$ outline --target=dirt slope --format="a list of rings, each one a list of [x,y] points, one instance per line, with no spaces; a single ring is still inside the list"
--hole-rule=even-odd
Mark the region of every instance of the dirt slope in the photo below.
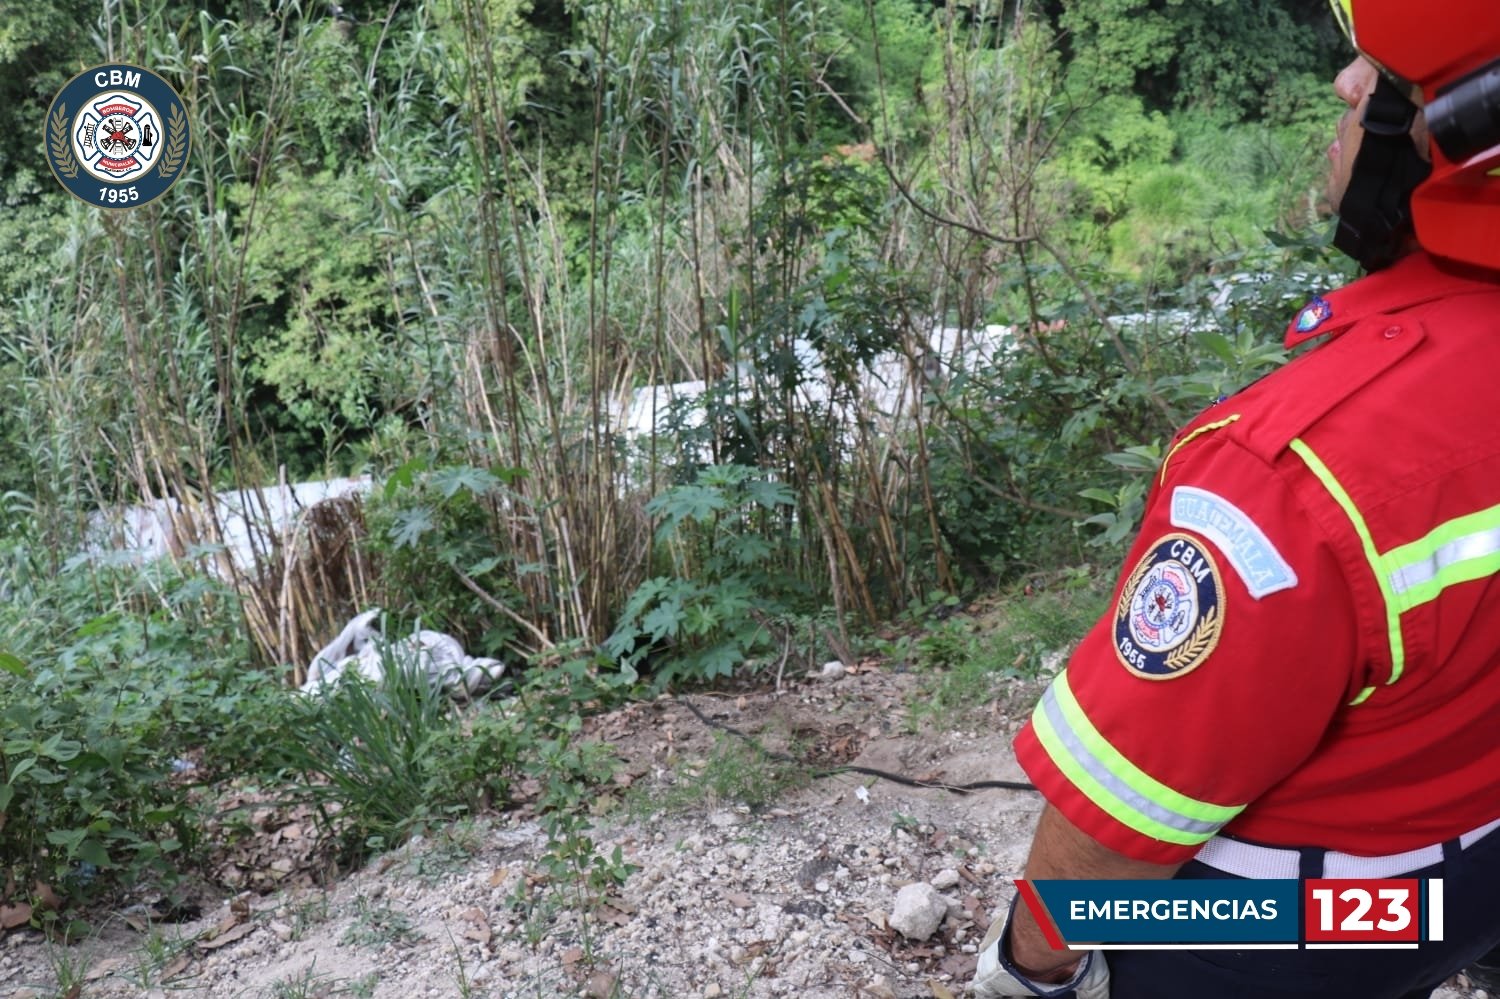
[[[18,999],[165,999],[169,997],[375,997],[777,997],[939,997],[960,994],[973,969],[975,945],[1020,868],[1040,801],[1034,793],[1001,789],[961,795],[845,773],[778,791],[777,771],[722,728],[709,728],[682,702],[665,699],[595,719],[591,734],[613,745],[623,761],[612,791],[600,794],[595,839],[606,856],[616,847],[635,870],[619,890],[602,897],[567,879],[549,876],[542,861],[546,840],[534,816],[514,815],[420,839],[333,885],[216,901],[197,922],[147,928],[126,913],[108,920],[95,938],[73,948],[51,947],[34,933],[13,933],[0,942],[0,994]],[[1009,738],[1035,698],[1037,687],[1015,681],[994,708],[947,727],[911,721],[907,706],[918,690],[911,674],[859,668],[842,676],[730,697],[694,697],[691,703],[716,725],[735,728],[764,746],[829,765],[849,763],[950,783],[1023,778],[1010,755]],[[887,925],[898,890],[913,881],[932,884],[947,902],[947,917],[931,938],[910,941]],[[766,800],[753,809],[732,799],[732,789]]]

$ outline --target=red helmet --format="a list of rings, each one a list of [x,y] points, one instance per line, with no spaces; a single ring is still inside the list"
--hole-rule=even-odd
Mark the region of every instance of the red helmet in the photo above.
[[[1425,117],[1431,137],[1432,173],[1411,196],[1411,209],[1419,243],[1430,253],[1500,271],[1500,6],[1493,0],[1430,0],[1424,5],[1405,0],[1333,0],[1335,10],[1358,50],[1390,74],[1419,87],[1425,99]]]

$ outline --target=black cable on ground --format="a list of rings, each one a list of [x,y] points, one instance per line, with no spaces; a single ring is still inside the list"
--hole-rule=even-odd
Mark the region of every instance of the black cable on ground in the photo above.
[[[958,794],[966,794],[981,790],[1002,789],[1029,791],[1037,791],[1033,784],[1024,781],[988,780],[955,784],[939,781],[925,781],[886,771],[851,764],[812,772],[816,778],[848,773],[863,774],[906,786],[943,790]],[[783,753],[769,749],[752,736],[731,726],[708,717],[689,700],[677,695],[673,700],[683,705],[704,725],[727,733],[744,741],[758,752],[770,758],[798,765],[806,765],[804,761]]]

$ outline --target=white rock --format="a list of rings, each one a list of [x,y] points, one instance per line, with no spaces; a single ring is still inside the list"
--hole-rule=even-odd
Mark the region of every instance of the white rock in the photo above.
[[[947,914],[947,901],[930,883],[918,882],[904,887],[897,893],[889,919],[889,925],[909,939],[919,941],[929,938],[938,928]]]
[[[948,868],[939,871],[931,880],[932,886],[940,891],[952,888],[960,882],[960,876],[956,869]]]
[[[844,664],[838,660],[835,660],[824,663],[822,667],[819,675],[822,680],[837,680],[843,678],[846,674],[846,670]]]

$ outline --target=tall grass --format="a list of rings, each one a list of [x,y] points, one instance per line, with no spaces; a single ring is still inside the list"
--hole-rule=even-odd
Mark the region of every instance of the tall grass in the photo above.
[[[953,491],[1001,513],[1012,541],[1038,516],[1065,527],[1086,474],[1067,462],[1162,433],[1178,414],[1138,342],[1106,320],[1112,305],[1058,232],[1070,193],[1049,166],[1076,113],[1062,88],[1056,41],[1025,4],[948,4],[920,25],[869,3],[858,47],[847,44],[851,7],[828,0],[603,0],[571,6],[572,48],[535,52],[537,10],[519,0],[430,0],[344,25],[295,2],[171,23],[169,0],[105,8],[100,56],[146,62],[177,83],[193,116],[193,162],[168,198],[138,211],[102,216],[74,206],[56,280],[20,301],[27,336],[7,349],[25,379],[37,505],[71,513],[159,496],[175,499],[174,556],[231,582],[262,660],[303,663],[349,614],[372,601],[412,611],[438,591],[457,593],[429,623],[529,654],[609,635],[630,591],[656,570],[647,500],[708,464],[753,465],[792,489],[794,504],[746,523],[816,603],[832,603],[839,621],[877,619],[977,571],[955,548],[971,531]],[[271,484],[285,474],[284,400],[267,405],[264,360],[283,306],[324,345],[297,359],[359,382],[365,425],[320,428],[330,468],[361,461],[381,480],[468,489],[461,523],[429,492],[381,488],[375,503],[413,505],[370,523],[357,508],[328,512],[263,545],[255,570],[231,560],[211,492]],[[927,355],[934,323],[970,329],[996,319],[1014,324],[1021,359],[948,370]],[[702,423],[669,416],[641,441],[625,433],[622,401],[638,386],[689,379],[705,382]],[[268,269],[292,236],[353,255],[357,287],[310,292],[306,275]],[[297,199],[307,189],[332,191],[367,213],[320,234]],[[934,47],[921,68],[891,56],[890,28],[928,32]],[[888,353],[906,360],[886,373],[900,412],[880,412],[867,370]],[[1085,426],[1047,396],[1056,385],[1098,407]],[[53,520],[48,550],[65,558],[80,520]],[[1044,475],[1032,466],[1038,442],[1066,445]],[[428,550],[418,578],[402,575],[402,546]],[[560,92],[587,105],[583,119],[544,106]],[[1128,439],[1110,437],[1110,407],[1131,413]],[[1042,412],[998,416],[1012,398],[1036,400]],[[853,47],[870,54],[861,72],[839,70]],[[318,328],[332,314],[366,326]],[[874,89],[858,100],[844,80]]]

